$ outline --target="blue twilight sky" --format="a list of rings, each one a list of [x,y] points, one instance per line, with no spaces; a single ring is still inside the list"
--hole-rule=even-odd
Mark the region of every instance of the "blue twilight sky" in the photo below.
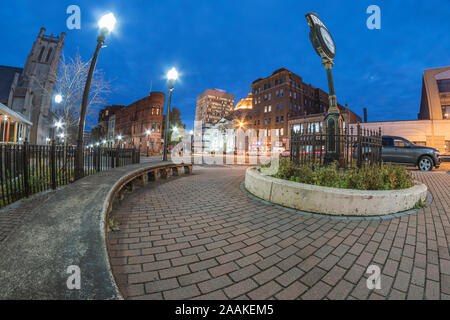
[[[183,74],[174,91],[173,104],[181,109],[183,121],[191,128],[194,119],[196,96],[208,88],[220,88],[234,94],[237,102],[249,93],[252,80],[270,75],[275,69],[285,67],[301,76],[305,82],[328,91],[325,72],[320,59],[311,46],[308,35],[309,29],[304,15],[309,11],[316,12],[329,28],[336,42],[337,52],[334,71],[336,91],[339,103],[346,104],[362,117],[363,106],[368,108],[369,121],[415,119],[419,110],[422,72],[426,68],[450,65],[450,0],[407,1],[393,0],[312,0],[308,1],[292,0],[108,0],[53,0],[15,0],[0,2],[0,31],[2,47],[0,51],[0,65],[22,67],[41,26],[46,27],[48,33],[67,33],[64,51],[66,57],[73,56],[78,48],[84,60],[90,59],[96,43],[97,30],[96,21],[104,12],[113,11],[118,19],[117,29],[107,40],[108,47],[101,51],[98,67],[104,70],[107,78],[113,79],[114,92],[108,97],[109,104],[129,104],[147,95],[152,82],[153,91],[168,91],[164,75],[173,65]],[[73,4],[80,6],[82,18],[81,30],[66,30],[67,7]],[[366,26],[367,6],[377,4],[381,10],[381,30],[369,30]]]

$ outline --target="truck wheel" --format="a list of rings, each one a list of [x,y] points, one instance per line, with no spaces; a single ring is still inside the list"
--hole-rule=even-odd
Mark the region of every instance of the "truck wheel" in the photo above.
[[[433,167],[433,160],[428,156],[422,156],[419,161],[418,166],[421,171],[431,171]]]

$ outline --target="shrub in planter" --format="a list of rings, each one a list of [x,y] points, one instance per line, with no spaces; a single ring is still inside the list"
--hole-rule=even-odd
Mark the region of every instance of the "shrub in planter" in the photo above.
[[[288,159],[281,159],[279,163],[279,168],[277,173],[274,177],[302,183],[339,188],[366,190],[393,190],[409,188],[413,186],[414,182],[410,173],[403,167],[384,164],[380,166],[364,166],[361,168],[354,167],[346,170],[339,169],[337,163],[324,167],[305,165],[297,166]]]

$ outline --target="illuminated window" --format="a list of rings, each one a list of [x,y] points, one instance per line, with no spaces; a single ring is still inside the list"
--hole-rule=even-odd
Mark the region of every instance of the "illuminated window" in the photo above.
[[[443,119],[446,119],[450,120],[450,106],[442,106],[442,111]]]

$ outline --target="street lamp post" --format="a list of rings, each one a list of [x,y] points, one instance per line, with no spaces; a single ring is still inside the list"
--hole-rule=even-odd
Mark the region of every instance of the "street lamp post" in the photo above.
[[[110,13],[103,16],[100,20],[98,24],[100,30],[100,34],[97,39],[97,45],[91,63],[85,86],[81,107],[79,124],[78,131],[77,146],[75,156],[75,181],[83,177],[84,177],[83,150],[83,140],[85,121],[86,114],[90,88],[93,75],[100,50],[104,44],[106,39],[106,35],[111,32],[114,28],[116,21],[114,14]]]
[[[163,157],[163,161],[167,161],[168,159],[167,155],[168,151],[168,133],[170,129],[170,108],[171,102],[172,92],[174,88],[174,81],[178,79],[178,74],[177,69],[173,68],[167,73],[167,78],[169,82],[169,92],[166,117],[166,122],[164,134],[164,140]]]

